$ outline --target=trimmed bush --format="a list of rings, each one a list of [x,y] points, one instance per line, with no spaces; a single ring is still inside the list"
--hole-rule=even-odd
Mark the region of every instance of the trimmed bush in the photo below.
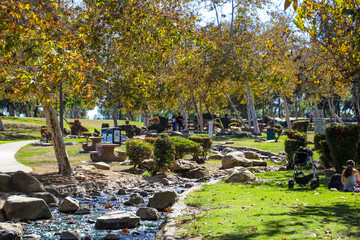
[[[319,151],[320,155],[321,162],[324,167],[327,168],[331,168],[329,167],[333,166],[333,161],[331,155],[330,149],[328,144],[326,140],[321,140],[319,143],[321,150]]]
[[[284,143],[285,145],[285,150],[288,160],[288,168],[293,168],[294,166],[293,157],[294,153],[293,152],[297,150],[300,147],[306,147],[307,137],[306,133],[301,133],[297,131],[291,130],[286,130],[285,133],[287,135],[288,139],[286,139]]]
[[[326,140],[326,136],[325,133],[318,133],[314,135],[314,144],[315,148],[317,151],[321,151],[321,146],[320,141],[325,140]]]
[[[357,155],[359,136],[359,125],[355,124],[347,125],[348,126],[336,125],[330,126],[325,129],[325,132],[327,143],[329,146],[333,165],[338,173],[342,172],[342,168],[346,163],[346,161],[350,159],[357,160]]]
[[[102,129],[105,128],[109,128],[110,127],[109,123],[102,123],[101,127]]]
[[[147,137],[143,139],[145,140],[143,141],[145,141],[151,144],[154,144],[156,140],[156,138],[151,137]]]
[[[303,133],[307,133],[310,123],[308,120],[299,120],[301,121],[297,121],[293,122],[293,130],[298,131]]]
[[[192,158],[197,158],[200,153],[201,153],[200,144],[185,138],[181,137],[173,137],[169,138],[173,141],[175,148],[175,159],[180,159],[184,157],[185,155],[190,154],[194,157]]]
[[[153,169],[153,176],[154,174],[155,176],[158,171],[164,171],[170,168],[174,161],[175,157],[175,149],[174,144],[166,133],[162,133],[156,140],[154,144],[154,153],[155,169]]]
[[[128,140],[125,142],[126,150],[126,154],[134,165],[134,168],[139,167],[141,163],[144,159],[150,158],[152,155],[152,150],[153,148],[151,144],[139,139],[130,139],[132,140]]]
[[[164,128],[165,129],[169,128],[168,127],[168,118],[160,116],[158,117],[160,121],[160,123]]]
[[[154,117],[149,119],[149,123],[152,124],[157,123],[155,124],[160,124],[160,120],[159,117]]]
[[[201,153],[202,157],[205,159],[207,155],[207,152],[211,149],[212,145],[212,141],[210,137],[189,137],[188,139],[197,143],[200,143],[201,145],[202,150]]]
[[[166,128],[162,125],[157,123],[153,123],[155,124],[152,124],[148,126],[148,130],[157,130],[158,133],[160,133],[164,131],[165,129]]]
[[[141,133],[141,129],[137,130],[139,128],[135,125],[126,124],[126,125],[121,126],[125,129],[126,136],[129,138],[133,138],[136,135],[140,135],[136,133],[139,132]]]
[[[71,127],[71,134],[74,135],[80,135],[85,132],[88,132],[88,129],[83,126],[82,125],[81,123],[77,118],[73,123]]]

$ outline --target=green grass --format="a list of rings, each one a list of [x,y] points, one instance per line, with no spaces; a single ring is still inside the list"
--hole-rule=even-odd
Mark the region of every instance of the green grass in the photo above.
[[[198,237],[206,239],[299,239],[343,238],[360,239],[359,227],[360,219],[358,208],[360,196],[358,193],[333,192],[325,188],[329,178],[322,173],[320,187],[315,190],[311,190],[309,185],[302,188],[295,184],[295,189],[289,190],[287,186],[287,181],[293,175],[292,171],[257,174],[257,177],[267,179],[266,182],[251,184],[234,184],[222,183],[211,185],[206,185],[200,190],[192,193],[187,197],[186,204],[200,209],[200,213],[189,216],[183,216],[178,219],[178,226],[183,229],[178,233],[183,237]]]

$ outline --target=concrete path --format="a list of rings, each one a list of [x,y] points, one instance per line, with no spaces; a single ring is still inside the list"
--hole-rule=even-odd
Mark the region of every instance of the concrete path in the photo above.
[[[21,148],[26,145],[31,143],[35,141],[33,140],[29,140],[31,141],[26,141],[16,142],[10,143],[0,144],[0,172],[15,172],[21,170],[28,173],[32,171],[32,168],[24,165],[16,161],[15,156],[16,152]]]

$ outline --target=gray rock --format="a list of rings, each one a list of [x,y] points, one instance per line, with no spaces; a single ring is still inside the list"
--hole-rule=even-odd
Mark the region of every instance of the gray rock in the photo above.
[[[31,197],[40,198],[44,200],[48,205],[50,204],[54,204],[58,205],[59,203],[58,197],[57,199],[53,194],[52,194],[48,192],[33,192],[35,193],[31,193]]]
[[[5,223],[0,223],[0,239],[5,240],[20,240],[22,239],[23,229],[21,225],[22,224],[16,223],[17,224]]]
[[[120,240],[120,235],[118,234],[112,233],[108,233],[105,237],[104,239],[107,240]]]
[[[242,182],[254,181],[256,179],[255,175],[248,170],[243,168],[235,168],[225,180],[225,182],[235,183]]]
[[[156,208],[157,210],[162,211],[166,209],[168,207],[175,203],[177,196],[177,192],[176,194],[175,190],[160,190],[160,191],[153,193],[155,194],[151,197],[149,199],[148,207]]]
[[[159,182],[165,186],[169,186],[171,184],[170,180],[169,180],[165,178],[164,178]]]
[[[245,155],[243,151],[239,151],[235,150],[237,151],[230,152],[226,154],[226,155],[230,156],[228,155],[243,157],[241,158],[245,158]]]
[[[117,193],[117,195],[126,195],[127,194],[125,189],[119,189]]]
[[[65,213],[73,213],[77,211],[80,207],[79,205],[79,201],[70,197],[66,197],[61,203],[59,207],[59,211]]]
[[[185,173],[185,176],[189,178],[209,178],[210,176],[209,170],[205,167],[198,167],[200,168],[193,169]]]
[[[11,176],[7,174],[1,173],[0,174],[0,192],[10,192],[11,190]]]
[[[236,152],[237,150],[235,148],[227,147],[223,149],[222,152],[224,155],[225,155],[232,152]]]
[[[137,205],[141,203],[144,203],[144,200],[142,196],[138,193],[134,193],[130,195],[130,199],[124,202],[124,205]]]
[[[250,159],[254,159],[258,160],[260,159],[259,155],[255,152],[251,151],[244,151],[245,158]]]
[[[143,197],[148,197],[149,193],[148,195],[148,192],[144,191],[142,191],[138,193]]]
[[[90,164],[92,165],[97,169],[106,170],[110,170],[110,165],[106,164],[108,163],[102,162],[95,162]]]
[[[212,155],[208,157],[208,160],[222,160],[222,159],[224,155],[220,154],[214,154],[216,155]]]
[[[97,169],[94,167],[96,166],[90,165],[79,165],[77,166],[76,166],[74,170],[77,171],[89,171]]]
[[[192,183],[186,183],[184,187],[186,188],[190,188],[194,186],[194,184]]]
[[[12,195],[8,197],[3,207],[3,209],[8,220],[12,221],[33,220],[43,219],[47,219],[53,217],[47,205],[43,199],[30,197]]]
[[[145,160],[141,162],[140,167],[140,168],[144,169],[151,170],[154,168],[155,164],[154,160],[152,159],[145,159]]]
[[[241,155],[233,155],[229,154],[231,155],[225,155],[222,160],[222,168],[226,169],[235,167],[236,166],[241,166],[248,167],[252,166],[252,161],[240,156]]]
[[[25,193],[29,194],[33,192],[45,192],[45,190],[43,186],[36,178],[29,174],[22,171],[18,171],[11,175],[13,189],[16,191]]]
[[[6,217],[5,213],[1,208],[0,210],[0,222],[6,222]]]
[[[116,229],[133,228],[139,225],[140,221],[140,217],[139,217],[132,213],[124,211],[115,211],[107,213],[106,214],[98,218],[95,225],[95,229]]]
[[[161,213],[157,210],[154,208],[145,207],[141,207],[137,210],[136,215],[138,216],[142,219],[140,220],[159,220],[161,217]]]
[[[267,166],[267,162],[262,160],[252,160],[252,165],[255,166],[265,166],[266,167]]]
[[[80,206],[80,208],[73,214],[78,215],[84,215],[91,214],[91,211],[89,207],[87,206]]]
[[[60,236],[60,240],[81,240],[81,236],[78,232],[70,231],[64,231],[66,232],[62,232]]]
[[[198,168],[199,166],[196,162],[180,159],[179,159],[175,161],[173,165],[173,170],[176,172],[184,172],[188,171],[192,169]]]

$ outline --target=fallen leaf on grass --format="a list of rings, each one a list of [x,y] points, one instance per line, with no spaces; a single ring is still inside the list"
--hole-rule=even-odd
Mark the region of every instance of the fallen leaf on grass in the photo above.
[[[332,233],[332,232],[328,227],[325,231],[325,233],[330,234],[328,233]]]

